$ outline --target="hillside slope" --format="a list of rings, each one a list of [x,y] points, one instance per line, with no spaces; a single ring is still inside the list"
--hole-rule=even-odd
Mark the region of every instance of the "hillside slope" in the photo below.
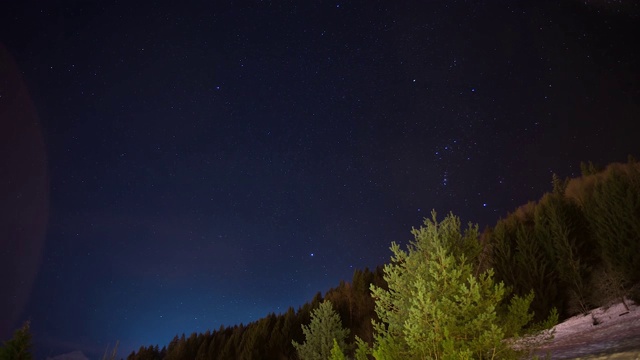
[[[628,311],[621,302],[608,308],[600,308],[592,310],[589,314],[575,316],[555,326],[555,336],[553,341],[542,348],[538,355],[543,356],[549,352],[552,359],[577,359],[582,358],[597,359],[640,359],[640,309],[637,305],[627,299]]]

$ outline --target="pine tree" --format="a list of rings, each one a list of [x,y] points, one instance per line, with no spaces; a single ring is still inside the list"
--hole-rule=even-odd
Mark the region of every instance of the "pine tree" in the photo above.
[[[493,279],[493,270],[488,270],[474,277],[474,265],[467,256],[479,253],[474,243],[478,238],[477,226],[470,226],[461,233],[459,219],[451,214],[438,224],[434,211],[431,219],[426,219],[423,227],[413,230],[414,240],[408,246],[408,251],[402,250],[398,244],[392,243],[391,249],[393,254],[390,264],[385,265],[384,271],[389,290],[372,286],[373,295],[376,300],[376,312],[380,320],[374,324],[375,340],[373,354],[376,359],[431,359],[508,358],[516,354],[503,339],[521,335],[522,328],[531,321],[533,315],[527,311],[533,295],[525,298],[514,297],[505,314],[498,314],[497,309],[505,298],[505,289],[502,283],[496,283]]]
[[[346,360],[346,358],[336,339],[333,339],[333,346],[331,350],[330,359],[331,360]]]
[[[31,341],[30,324],[27,320],[22,327],[14,332],[13,338],[3,343],[3,347],[0,347],[0,360],[31,360],[32,356],[30,352],[31,348]]]
[[[302,325],[302,330],[306,340],[302,345],[292,340],[293,345],[297,351],[301,360],[326,360],[330,358],[333,346],[335,340],[340,349],[345,349],[346,346],[345,341],[350,330],[342,328],[342,323],[339,316],[335,311],[330,301],[324,301],[319,307],[311,312],[311,321],[309,325]]]
[[[554,263],[551,262],[540,238],[545,238],[536,229],[535,214],[537,206],[535,203],[529,203],[508,216],[497,223],[490,236],[492,264],[497,280],[502,282],[516,294],[526,296],[532,289],[536,295],[531,307],[537,315],[536,320],[540,321],[555,307],[559,308],[562,304],[559,292],[557,274]]]
[[[197,360],[206,360],[207,358],[207,354],[208,350],[211,340],[211,336],[209,335],[204,337],[204,341],[200,344],[195,358]]]
[[[558,276],[558,286],[564,290],[560,297],[564,304],[555,304],[562,307],[566,315],[570,316],[579,313],[584,313],[590,309],[587,300],[587,296],[590,290],[586,281],[589,277],[592,268],[587,264],[594,262],[593,249],[595,245],[591,240],[590,234],[586,231],[587,225],[583,213],[575,203],[564,197],[563,192],[559,193],[555,191],[551,194],[546,194],[535,208],[535,229],[537,241],[541,244],[546,257]]]
[[[368,343],[361,339],[360,337],[356,336],[355,341],[355,345],[356,347],[354,355],[354,360],[368,360],[371,353],[371,350]]]
[[[597,179],[591,193],[585,197],[581,204],[593,235],[599,245],[600,255],[605,267],[609,273],[622,276],[622,285],[627,291],[640,283],[640,229],[640,164],[632,163],[623,166],[618,164],[612,165]]]

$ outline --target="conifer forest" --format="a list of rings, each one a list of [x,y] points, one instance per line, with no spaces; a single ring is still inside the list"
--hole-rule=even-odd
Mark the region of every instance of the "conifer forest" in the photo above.
[[[225,326],[202,333],[178,334],[166,344],[144,344],[125,358],[131,360],[195,359],[332,359],[519,358],[527,355],[532,348],[513,346],[511,340],[538,333],[571,316],[619,301],[640,301],[640,163],[630,156],[627,163],[614,163],[601,168],[591,163],[581,163],[582,176],[570,179],[550,178],[550,190],[538,200],[524,204],[496,222],[494,226],[481,230],[472,223],[463,226],[455,214],[439,214],[434,210],[421,226],[412,230],[413,238],[405,247],[391,242],[390,262],[373,269],[356,269],[351,279],[343,281],[323,293],[319,292],[305,304],[282,313],[270,313],[255,322]],[[2,347],[1,359],[22,358],[29,341],[28,324]]]

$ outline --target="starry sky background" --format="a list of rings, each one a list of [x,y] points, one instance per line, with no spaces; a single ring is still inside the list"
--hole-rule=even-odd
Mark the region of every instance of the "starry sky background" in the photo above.
[[[551,175],[578,176],[580,161],[591,160],[600,164],[626,160],[627,154],[639,155],[640,109],[638,26],[640,10],[635,1],[353,1],[139,2],[58,0],[2,3],[0,10],[0,192],[2,196],[0,266],[3,287],[0,302],[0,339],[6,339],[25,320],[30,319],[37,355],[48,356],[78,349],[93,357],[118,340],[123,357],[141,345],[168,343],[175,334],[198,332],[257,319],[302,304],[352,275],[355,268],[374,267],[388,261],[390,242],[411,240],[409,231],[435,208],[443,217],[448,210],[483,227],[551,188]]]

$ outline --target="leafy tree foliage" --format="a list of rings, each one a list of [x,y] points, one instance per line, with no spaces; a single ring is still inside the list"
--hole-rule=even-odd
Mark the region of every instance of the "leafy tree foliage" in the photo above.
[[[338,350],[342,355],[342,351],[346,346],[345,341],[348,335],[349,330],[342,327],[341,319],[334,309],[331,301],[324,301],[320,306],[311,313],[311,321],[309,325],[302,325],[302,329],[306,339],[303,345],[293,341],[293,345],[296,349],[301,360],[325,360],[339,354],[333,354],[332,348],[338,345]]]
[[[503,339],[520,335],[522,329],[534,316],[527,311],[533,296],[525,298],[514,297],[503,316],[496,311],[505,298],[504,284],[494,282],[492,270],[485,271],[476,277],[473,271],[478,267],[473,263],[480,253],[477,226],[470,226],[462,233],[459,218],[450,214],[439,224],[433,211],[431,219],[426,219],[423,227],[413,230],[414,240],[407,247],[407,251],[402,250],[398,244],[392,243],[391,249],[393,253],[391,261],[384,269],[388,290],[372,286],[373,295],[376,299],[376,312],[381,322],[375,322],[375,343],[373,354],[376,359],[434,359],[507,358],[516,354]]]
[[[13,338],[5,342],[1,348],[0,346],[0,360],[32,360],[31,349],[31,342],[30,323],[26,321],[22,327],[14,332]]]
[[[318,308],[325,299],[331,301],[344,326],[352,329],[347,338],[346,344],[358,341],[366,346],[362,348],[367,349],[367,343],[359,338],[365,338],[369,343],[373,341],[371,319],[375,317],[374,302],[370,294],[369,285],[373,283],[384,287],[382,267],[374,269],[355,270],[352,282],[342,282],[335,288],[328,290],[324,297],[318,292],[312,300],[296,310],[292,308],[281,314],[269,314],[264,318],[248,324],[229,327],[220,326],[217,330],[189,336],[175,336],[166,347],[159,349],[158,345],[142,347],[136,352],[132,352],[126,359],[131,360],[193,359],[191,354],[195,353],[195,359],[270,359],[281,360],[298,358],[292,340],[302,343],[305,339],[301,324],[309,324],[312,310]],[[347,357],[352,355],[353,349],[348,347],[342,349]],[[355,359],[366,360],[366,356]]]
[[[500,220],[489,236],[488,241],[491,245],[492,264],[496,274],[496,279],[503,282],[513,290],[515,294],[523,296],[533,289],[535,296],[531,306],[539,321],[553,308],[562,304],[557,274],[552,263],[537,236],[535,230],[535,224],[533,211],[534,203],[530,203],[505,219]]]
[[[492,250],[492,260],[497,278],[514,289],[515,293],[523,296],[533,288],[535,295],[532,307],[539,321],[554,308],[560,309],[564,317],[587,311],[591,305],[588,300],[590,291],[589,282],[593,265],[596,261],[596,244],[588,230],[587,220],[578,205],[564,194],[568,182],[560,180],[554,175],[554,192],[546,194],[538,203],[531,202],[499,222],[489,236]]]
[[[346,358],[336,339],[333,339],[333,346],[331,350],[330,356],[330,360],[346,360]]]
[[[371,350],[369,344],[364,341],[360,338],[356,336],[355,343],[356,347],[354,355],[354,360],[368,360],[371,353]]]
[[[532,288],[536,294],[531,307],[540,321],[553,307],[559,308],[562,319],[620,299],[625,295],[634,295],[634,289],[640,288],[640,246],[640,166],[632,158],[628,164],[612,164],[602,171],[591,163],[581,165],[584,177],[562,181],[555,175],[553,179],[553,192],[544,195],[540,201],[527,204],[500,221],[487,235],[487,242],[497,279],[514,289],[515,293],[523,296]]]
[[[564,308],[567,315],[573,315],[577,313],[584,313],[589,310],[588,295],[589,291],[588,282],[592,270],[591,265],[595,260],[594,243],[588,231],[586,220],[578,205],[564,197],[564,190],[555,189],[554,193],[545,195],[539,203],[535,210],[535,228],[536,240],[542,245],[545,255],[558,277],[557,282],[561,290],[559,294],[562,300],[562,304],[555,304],[555,307]]]
[[[581,173],[583,177],[596,174],[600,172],[601,170],[598,166],[593,163],[594,162],[588,161],[590,162],[581,162],[580,165]]]
[[[401,354],[413,348],[431,346],[438,351],[453,350],[459,356],[483,357],[480,347],[491,345],[500,332],[505,337],[523,335],[522,325],[534,314],[534,321],[541,321],[557,306],[562,318],[630,296],[640,301],[640,175],[640,165],[631,157],[627,164],[613,164],[603,169],[591,163],[581,164],[583,176],[570,180],[552,179],[553,190],[538,201],[524,205],[485,231],[478,242],[477,227],[470,226],[462,232],[459,220],[451,215],[439,224],[433,218],[421,228],[414,231],[415,240],[406,250],[394,255],[395,261],[383,268],[356,270],[350,282],[344,281],[324,294],[318,293],[307,303],[297,309],[290,308],[282,314],[271,314],[253,323],[224,327],[207,333],[176,336],[166,347],[144,346],[129,355],[130,360],[191,359],[295,359],[297,354],[292,342],[304,342],[305,336],[301,325],[310,323],[313,309],[317,309],[325,299],[331,302],[344,327],[351,330],[343,342],[356,345],[340,348],[344,357],[365,360],[375,355],[379,358]],[[388,295],[388,302],[381,296],[372,297],[370,287]],[[427,339],[444,339],[438,346],[428,344]],[[482,324],[473,323],[474,318],[486,319]],[[543,328],[529,325],[527,331]],[[434,289],[445,296],[433,296]],[[386,283],[394,275],[398,281]],[[474,344],[461,346],[461,340]],[[420,307],[429,307],[428,311],[419,311]],[[508,357],[508,349],[500,357]],[[330,356],[341,356],[336,351]],[[473,320],[463,323],[465,317]]]
[[[640,283],[640,234],[640,165],[634,162],[624,166],[611,166],[600,176],[596,176],[592,190],[584,199],[582,207],[589,221],[590,228],[598,243],[601,251],[602,260],[609,271],[621,274],[624,279],[622,286],[629,288],[636,284]]]

